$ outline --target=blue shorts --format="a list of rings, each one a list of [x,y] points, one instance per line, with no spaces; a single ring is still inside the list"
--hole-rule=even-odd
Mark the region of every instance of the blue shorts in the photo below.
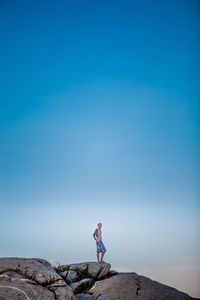
[[[100,241],[96,242],[97,247],[97,251],[98,253],[101,252],[105,252],[106,250],[106,249],[101,239]]]

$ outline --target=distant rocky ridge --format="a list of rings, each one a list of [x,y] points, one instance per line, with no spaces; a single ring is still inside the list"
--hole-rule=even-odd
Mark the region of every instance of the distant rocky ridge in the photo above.
[[[111,269],[111,265],[107,263],[88,262],[62,265],[55,267],[45,260],[37,258],[0,258],[0,300],[77,300],[190,300],[195,299],[188,295],[175,289],[139,275],[133,272],[127,273],[117,272]]]

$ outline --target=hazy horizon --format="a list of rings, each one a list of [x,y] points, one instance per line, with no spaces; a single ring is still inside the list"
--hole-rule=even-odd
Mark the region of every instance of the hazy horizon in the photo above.
[[[96,246],[92,235],[98,222],[102,222],[103,241],[107,249],[105,260],[111,263],[113,269],[136,272],[179,289],[196,297],[200,297],[200,246],[199,135],[199,87],[198,82],[199,68],[199,1],[157,1],[85,1],[20,1],[0,1],[0,81],[0,235],[1,239],[0,256],[41,257],[53,262],[66,263],[96,260]]]

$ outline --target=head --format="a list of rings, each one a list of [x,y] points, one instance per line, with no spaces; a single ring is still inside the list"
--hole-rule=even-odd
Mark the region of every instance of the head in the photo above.
[[[102,225],[102,223],[98,223],[97,225],[98,229],[101,229]]]

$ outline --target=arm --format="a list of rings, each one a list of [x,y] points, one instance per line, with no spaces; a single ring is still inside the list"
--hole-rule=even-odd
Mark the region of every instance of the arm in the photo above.
[[[96,240],[97,240],[96,236],[97,238],[97,230],[96,228],[93,234],[93,238]]]

